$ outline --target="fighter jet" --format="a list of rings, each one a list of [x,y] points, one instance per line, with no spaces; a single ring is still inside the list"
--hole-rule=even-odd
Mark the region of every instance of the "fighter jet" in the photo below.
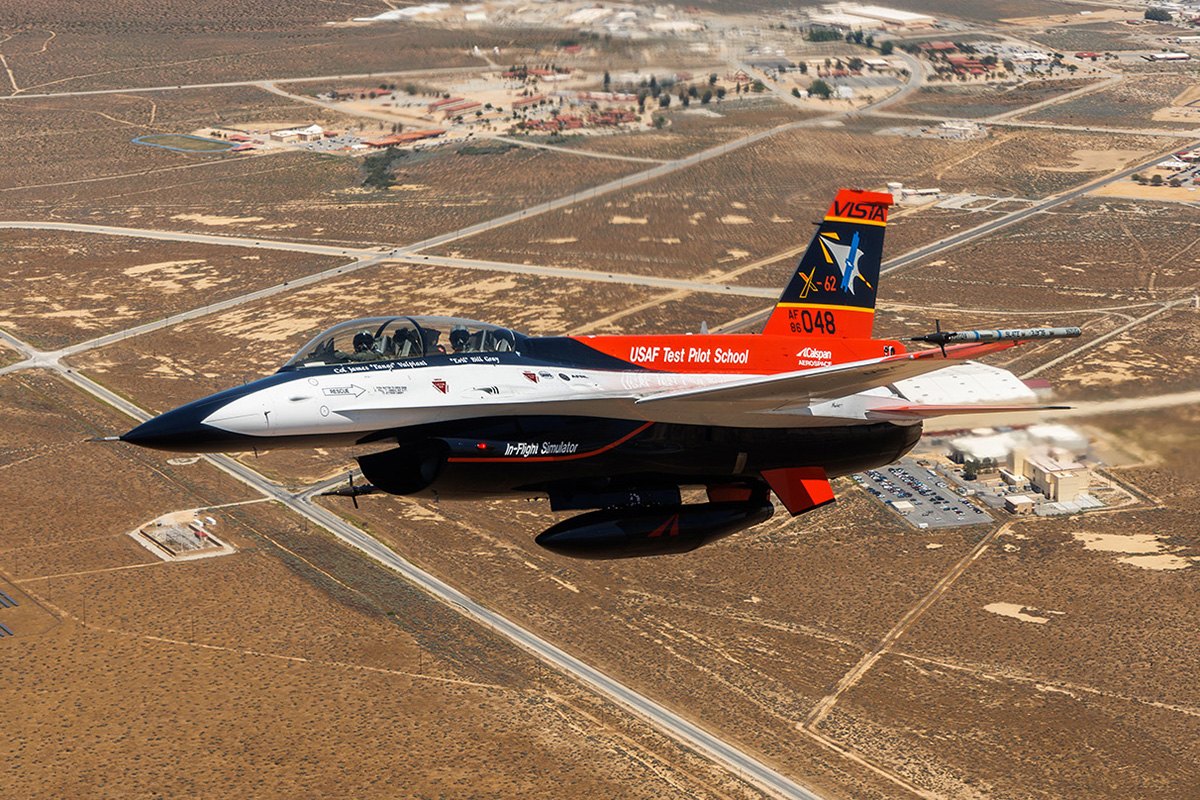
[[[375,492],[458,500],[519,496],[548,498],[552,511],[588,511],[558,523],[537,537],[537,543],[559,554],[584,558],[615,558],[685,552],[766,520],[773,514],[772,493],[793,516],[835,501],[829,479],[892,463],[917,444],[925,417],[996,409],[1036,408],[1032,392],[1010,372],[968,360],[1027,341],[1080,335],[1079,328],[935,332],[911,340],[936,345],[910,353],[903,340],[871,338],[889,194],[849,189],[838,192],[761,333],[532,337],[495,324],[447,317],[401,315],[344,321],[315,336],[274,374],[184,405],[139,425],[119,439],[136,445],[178,452],[200,453],[323,447],[351,447],[366,481],[332,493],[352,497]],[[707,502],[683,503],[681,489],[703,489]]]

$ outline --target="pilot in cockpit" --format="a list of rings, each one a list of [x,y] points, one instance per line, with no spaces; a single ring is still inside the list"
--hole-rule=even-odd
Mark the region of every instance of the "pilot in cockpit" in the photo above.
[[[466,327],[460,325],[456,325],[450,330],[449,339],[453,354],[461,353],[466,350],[470,335]]]
[[[375,337],[369,332],[364,330],[356,334],[353,339],[353,344],[354,352],[348,356],[347,360],[359,362],[373,361],[381,359],[382,355],[374,349],[375,341]]]

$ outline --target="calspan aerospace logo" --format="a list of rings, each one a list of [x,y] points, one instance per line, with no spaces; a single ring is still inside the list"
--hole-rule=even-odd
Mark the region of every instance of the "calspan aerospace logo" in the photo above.
[[[854,294],[854,281],[856,277],[871,288],[869,284],[861,274],[858,266],[862,253],[859,247],[859,232],[855,231],[849,245],[841,243],[837,232],[823,233],[818,236],[827,262],[836,265],[842,276],[840,286],[841,290]]]

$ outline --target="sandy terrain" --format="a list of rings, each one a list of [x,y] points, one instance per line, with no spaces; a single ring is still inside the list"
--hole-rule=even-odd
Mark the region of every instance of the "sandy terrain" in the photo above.
[[[0,284],[5,299],[0,301],[0,324],[43,349],[53,349],[157,319],[333,267],[346,260],[306,254],[71,233],[10,230],[0,231],[0,243],[9,255],[0,269]]]
[[[117,425],[114,414],[52,378],[26,373],[1,380],[0,469],[6,474],[0,502],[7,510],[0,534],[0,589],[20,604],[0,618],[17,635],[0,639],[11,666],[2,694],[22,706],[0,746],[0,777],[12,797],[231,793],[246,797],[333,794],[366,798],[437,795],[556,797],[563,791],[601,797],[759,797],[736,779],[662,739],[414,589],[266,503],[222,509],[221,529],[238,547],[236,555],[169,564],[146,552],[123,533],[157,508],[185,508],[244,498],[246,489],[201,462],[173,466],[161,455],[122,446],[82,445],[83,436]],[[53,505],[20,502],[37,490],[56,495]]]
[[[559,518],[543,502],[433,503],[386,497],[323,501],[425,568],[832,798],[1075,800],[1136,797],[1194,800],[1200,754],[1194,579],[1200,556],[1200,410],[1186,406],[1096,421],[1130,456],[1109,473],[1135,504],[1078,517],[1012,520],[1010,526],[913,532],[846,479],[835,482],[838,504],[793,520],[784,516],[688,556],[614,563],[569,561],[537,548],[532,536]],[[758,798],[741,780],[654,732],[269,502],[213,508],[257,497],[203,460],[82,441],[125,430],[131,422],[42,372],[19,372],[0,380],[0,590],[21,602],[0,616],[18,635],[0,639],[10,669],[0,695],[18,709],[0,745],[0,782],[13,797],[84,796]],[[246,86],[3,103],[6,215],[303,240],[352,248],[410,242],[595,185],[648,165],[522,148],[480,155],[442,148],[398,161],[394,191],[363,190],[358,159],[298,153],[199,156],[131,145],[132,137],[232,122],[274,127],[301,121],[350,130],[359,121]],[[648,184],[449,245],[469,257],[780,286],[837,186],[903,183],[1023,202],[1067,190],[1169,145],[1162,137],[997,128],[983,141],[934,141],[876,135],[893,120],[854,119],[774,137]],[[889,276],[881,288],[878,333],[903,336],[942,327],[1083,324],[1087,337],[998,354],[993,361],[1052,380],[1067,397],[1129,396],[1196,387],[1196,310],[1167,304],[1200,290],[1193,208],[1119,192],[1059,206],[1033,220]],[[70,365],[156,411],[270,372],[315,332],[340,319],[399,312],[454,314],[498,321],[535,334],[677,331],[719,326],[762,310],[764,301],[388,263],[85,354]],[[243,2],[215,23],[181,7],[136,1],[97,9],[84,23],[63,3],[22,4],[0,23],[0,51],[20,86],[74,89],[473,64],[472,44],[537,64],[554,59],[562,31],[469,32],[323,23],[380,9],[301,0],[285,15]],[[79,236],[6,233],[0,325],[44,347],[74,341],[326,266],[308,257]],[[700,109],[671,109],[664,130],[565,140],[566,148],[668,160],[811,115],[770,99],[728,100]],[[1047,119],[1141,126],[1194,82],[1163,72],[1042,109]],[[188,562],[165,562],[127,534],[160,514],[204,507],[237,552]],[[1117,41],[1124,27],[1075,25],[1077,8],[1024,0],[998,7],[938,0],[936,12],[975,19],[1057,13],[1052,41]],[[923,207],[895,215],[887,251],[892,256],[999,214]],[[587,72],[679,67],[681,42],[594,42]],[[251,466],[291,487],[343,472],[353,463],[343,450],[249,456]],[[989,101],[987,90],[917,95],[938,108]],[[804,724],[848,676],[827,716]]]

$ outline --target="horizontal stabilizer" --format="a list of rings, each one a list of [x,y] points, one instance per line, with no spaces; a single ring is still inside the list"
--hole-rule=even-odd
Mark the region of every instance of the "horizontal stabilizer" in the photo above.
[[[1010,412],[1068,410],[1070,406],[1008,404],[1004,405],[994,404],[934,405],[909,404],[903,405],[875,407],[865,413],[868,419],[919,419],[952,415]]]

